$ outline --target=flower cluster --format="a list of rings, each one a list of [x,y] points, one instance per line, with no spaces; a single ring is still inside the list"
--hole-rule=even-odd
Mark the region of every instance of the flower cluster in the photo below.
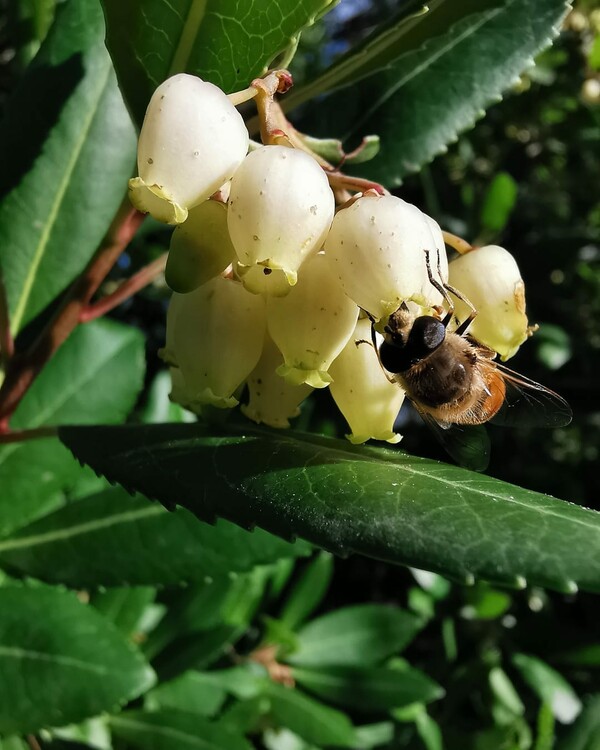
[[[442,315],[447,284],[460,289],[479,311],[471,330],[476,339],[508,359],[527,336],[523,283],[515,262],[507,251],[495,245],[464,254],[448,264],[444,236],[438,224],[414,206],[382,190],[364,189],[353,194],[333,183],[330,169],[316,156],[278,132],[263,145],[250,143],[247,129],[233,103],[220,89],[195,77],[181,73],[158,87],[149,105],[139,139],[138,160],[139,176],[129,183],[133,205],[161,221],[177,225],[172,235],[166,278],[174,292],[167,319],[167,341],[161,355],[173,370],[172,398],[197,413],[207,404],[223,408],[236,406],[247,385],[247,400],[241,410],[250,420],[285,428],[312,389],[327,387],[350,426],[349,440],[360,443],[372,438],[394,442],[401,438],[392,429],[405,393],[383,370],[374,343],[374,334],[403,303],[416,315]],[[457,299],[457,318],[467,317],[461,301]]]

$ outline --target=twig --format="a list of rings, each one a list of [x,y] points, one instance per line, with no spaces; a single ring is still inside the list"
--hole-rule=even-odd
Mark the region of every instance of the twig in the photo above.
[[[158,258],[143,268],[131,277],[119,285],[116,290],[94,303],[83,307],[80,313],[79,322],[86,323],[103,315],[116,307],[124,301],[149,284],[156,278],[164,272],[168,255],[167,251]]]
[[[40,439],[50,437],[57,437],[58,427],[46,426],[21,430],[9,431],[0,435],[0,445],[5,444],[23,442],[35,439]]]
[[[10,321],[6,291],[2,275],[0,272],[0,355],[3,366],[7,366],[14,353],[14,343],[10,327]]]
[[[58,309],[29,349],[22,354],[18,353],[14,355],[7,370],[5,379],[0,390],[0,426],[6,430],[7,421],[14,412],[23,397],[43,367],[79,323],[81,311],[85,307],[134,235],[144,218],[142,214],[131,207],[126,196],[105,239],[81,275],[74,281]]]
[[[30,734],[26,736],[26,740],[30,750],[41,750],[41,747],[35,736],[31,734]]]

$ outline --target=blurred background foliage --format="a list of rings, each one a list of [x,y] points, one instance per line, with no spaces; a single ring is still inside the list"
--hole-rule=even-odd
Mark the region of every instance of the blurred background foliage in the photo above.
[[[143,699],[167,725],[185,733],[185,714],[227,717],[228,725],[248,732],[256,746],[276,750],[299,750],[344,744],[345,720],[310,703],[286,705],[273,682],[264,689],[264,664],[273,669],[272,653],[258,655],[255,649],[267,643],[278,646],[277,661],[294,669],[294,648],[311,638],[302,627],[310,618],[339,609],[350,612],[346,625],[324,623],[335,653],[365,614],[343,609],[366,603],[405,617],[406,643],[388,644],[381,620],[373,616],[365,627],[366,644],[350,667],[339,654],[321,686],[308,661],[296,658],[297,681],[310,694],[347,713],[363,732],[351,747],[413,748],[471,750],[598,750],[600,746],[600,601],[591,595],[563,596],[536,590],[512,594],[482,583],[467,589],[436,576],[359,558],[335,561],[324,553],[298,563],[287,559],[234,578],[195,584],[184,589],[143,587],[111,590],[92,595],[92,604],[138,641],[162,679],[169,680]],[[574,408],[574,424],[551,433],[494,429],[491,475],[598,508],[600,431],[600,193],[600,11],[593,0],[577,2],[558,40],[482,120],[418,175],[407,178],[396,194],[428,211],[443,227],[478,243],[501,243],[515,254],[526,282],[529,317],[541,328],[510,365],[562,394]],[[298,82],[317,73],[401,5],[391,0],[345,0],[303,35],[292,69]],[[0,0],[0,103],[4,101],[44,37],[55,9],[52,0]],[[161,368],[156,353],[164,338],[164,315],[169,291],[157,283],[120,307],[112,316],[142,329],[147,334],[148,382],[137,411],[162,409],[165,402],[150,385]],[[444,689],[421,685],[403,708],[356,706],[356,680],[341,668],[356,667],[376,683],[384,664],[386,678],[407,668],[405,660]],[[122,257],[106,288],[163,252],[170,232],[148,220],[128,253]],[[309,400],[298,423],[302,428],[340,436],[345,428],[325,391]],[[106,747],[106,720],[39,739],[47,747]],[[409,408],[400,415],[403,447],[420,455],[445,458]],[[111,722],[116,747],[179,747],[145,741],[139,718],[118,719]],[[237,666],[248,673],[236,675],[234,690],[222,671]],[[587,705],[574,729],[564,728],[582,709],[581,698]],[[385,706],[386,684],[380,683],[381,706]],[[20,748],[18,744],[0,741],[0,748]],[[254,653],[251,663],[239,654]],[[322,737],[324,724],[333,736]]]

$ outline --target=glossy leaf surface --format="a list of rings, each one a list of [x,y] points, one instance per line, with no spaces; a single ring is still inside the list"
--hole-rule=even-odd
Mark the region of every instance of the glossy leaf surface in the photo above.
[[[214,527],[204,524],[183,508],[170,513],[157,503],[150,503],[143,498],[133,498],[118,487],[68,505],[34,523],[7,539],[0,541],[0,562],[23,573],[49,582],[62,583],[77,588],[118,585],[127,583],[131,585],[165,585],[204,580],[208,576],[225,576],[229,573],[250,570],[253,566],[272,562],[280,557],[307,554],[308,546],[301,542],[294,546],[261,530],[251,533],[222,520]]]
[[[312,24],[316,16],[321,15],[336,0],[247,0],[242,3],[235,0],[130,0],[125,3],[120,0],[103,0],[108,30],[107,41],[125,97],[138,123],[142,122],[147,104],[155,88],[170,75],[181,72],[192,73],[219,86],[227,92],[247,88],[253,78],[263,74],[275,57],[286,50],[305,26]]]
[[[104,45],[104,24],[98,0],[71,0],[59,6],[55,22],[39,52],[8,104],[4,119],[0,125],[0,256],[11,316],[11,329],[16,333],[66,287],[83,268],[100,243],[126,192],[126,184],[135,163],[135,132],[118,88],[111,61]]]
[[[59,589],[38,586],[34,587],[7,586],[0,589],[0,733],[33,732],[44,726],[64,725],[113,709],[147,690],[154,681],[154,674],[139,652],[109,623],[92,608],[81,604],[75,595]]]
[[[581,588],[600,592],[600,514],[454,466],[410,456],[394,450],[371,447],[353,447],[346,442],[297,432],[282,433],[246,426],[211,435],[200,424],[109,427],[63,427],[59,435],[79,459],[111,479],[169,505],[181,504],[203,519],[211,521],[220,516],[246,527],[257,525],[290,540],[298,535],[341,556],[354,552],[435,571],[468,583],[479,577],[518,588],[529,583],[569,592]],[[203,472],[203,487],[198,488],[198,472]]]
[[[11,424],[14,429],[32,428],[64,422],[88,423],[100,420],[110,422],[123,420],[132,407],[144,380],[144,340],[139,331],[110,321],[97,321],[78,328],[59,350],[35,381],[16,411]],[[78,465],[55,437],[0,446],[0,536],[4,536],[35,518],[53,509],[63,501],[62,492],[83,475]]]
[[[548,44],[556,33],[556,28],[568,8],[564,0],[467,0],[433,4],[430,13],[418,18],[402,38],[403,50],[397,49],[397,57],[387,62],[386,67],[368,76],[358,84],[340,90],[319,104],[318,115],[306,121],[310,132],[316,135],[338,137],[352,145],[368,134],[378,134],[381,139],[381,151],[373,160],[352,170],[378,180],[390,187],[398,185],[404,175],[415,171],[441,153],[465,130],[471,127],[489,106],[500,99],[502,95],[532,63],[533,56]],[[308,86],[312,95],[323,93],[317,82]],[[300,89],[295,101],[303,99]]]

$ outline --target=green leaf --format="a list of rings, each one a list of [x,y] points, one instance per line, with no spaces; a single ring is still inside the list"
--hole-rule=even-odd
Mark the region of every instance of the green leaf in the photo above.
[[[254,566],[276,561],[279,557],[305,554],[309,550],[303,542],[293,546],[261,530],[251,533],[222,520],[213,527],[201,522],[185,509],[169,512],[160,505],[139,497],[131,497],[122,488],[108,490],[68,505],[22,529],[7,539],[0,541],[0,563],[45,581],[64,584],[76,588],[123,585],[165,585],[204,580],[206,576],[223,576],[231,572],[249,571]]]
[[[73,594],[43,586],[31,587],[12,586],[0,588],[0,733],[33,732],[42,727],[76,722],[104,711],[109,711],[142,693],[150,687],[154,679],[153,673],[138,651],[92,608],[81,604]]]
[[[355,735],[354,728],[346,715],[319,702],[305,695],[295,688],[287,688],[275,683],[269,683],[267,693],[271,703],[271,712],[275,723],[279,726],[287,728],[302,737],[308,742],[318,745],[333,745],[343,747],[353,747],[355,743]]]
[[[518,185],[508,172],[500,172],[494,178],[488,187],[485,195],[480,215],[480,220],[483,230],[492,235],[496,235],[504,229],[516,204]]]
[[[144,377],[144,342],[140,331],[103,319],[78,327],[41,372],[19,406],[11,422],[13,429],[23,429],[66,422],[77,424],[99,421],[114,422],[122,420],[133,406]],[[0,446],[0,537],[63,503],[62,491],[75,483],[82,473],[77,463],[54,437]]]
[[[335,4],[335,0],[262,0],[240,3],[236,0],[172,0],[168,3],[158,0],[102,0],[107,20],[107,44],[113,59],[124,95],[138,123],[142,121],[148,101],[155,88],[170,75],[181,72],[193,73],[229,92],[249,86],[252,79],[263,74],[277,55],[283,52],[305,27]]]
[[[557,743],[556,750],[600,750],[600,695],[596,694],[590,698],[585,707],[567,734]]]
[[[209,673],[190,670],[174,680],[162,684],[152,690],[146,695],[144,704],[146,710],[153,711],[172,708],[190,712],[201,716],[212,717],[219,711],[224,702],[226,695],[226,690],[216,684]]]
[[[367,712],[379,712],[416,703],[427,703],[443,697],[444,692],[440,686],[419,670],[409,668],[402,670],[382,668],[368,668],[348,666],[333,666],[310,669],[302,668],[294,668],[292,672],[298,683],[319,697],[346,708]]]
[[[398,608],[374,604],[352,606],[336,610],[308,623],[298,634],[298,650],[292,654],[289,660],[293,664],[303,666],[342,665],[369,666],[377,664],[390,655],[398,653],[409,644],[422,626],[421,619]]]
[[[3,166],[0,178],[0,262],[7,292],[13,333],[18,332],[79,274],[100,243],[125,194],[127,180],[135,162],[135,134],[116,82],[110,58],[104,46],[104,24],[98,0],[71,0],[58,7],[56,20],[39,52],[8,104],[5,117],[0,126],[0,156]]]
[[[115,624],[118,629],[131,639],[142,620],[144,614],[154,601],[157,592],[153,587],[147,586],[141,587],[129,586],[127,587],[117,587],[93,593],[90,599],[90,604],[106,618]]]
[[[209,666],[227,653],[231,653],[233,646],[246,631],[246,627],[234,626],[224,624],[208,629],[193,633],[175,640],[153,660],[153,665],[161,681],[171,680],[190,669],[203,669]]]
[[[20,738],[16,736],[11,736],[13,737],[0,738],[0,750],[28,750],[28,745]]]
[[[126,741],[129,746],[143,750],[217,750],[252,750],[250,744],[239,734],[233,732],[221,722],[210,722],[195,714],[172,710],[149,713],[138,711],[129,711],[110,718],[111,727],[115,736]]]
[[[357,142],[366,134],[377,133],[381,139],[381,152],[364,167],[353,170],[392,187],[399,184],[405,175],[415,171],[441,153],[465,130],[471,127],[487,107],[500,99],[502,93],[511,86],[522,71],[531,65],[533,56],[550,42],[567,7],[565,0],[464,0],[432,4],[431,12],[411,23],[410,33],[402,36],[402,50],[393,48],[399,54],[394,61],[389,60],[387,66],[354,85],[340,90],[319,104],[318,114],[305,127],[318,136],[338,137],[345,141]],[[290,97],[287,107],[292,107],[304,98],[301,91]],[[309,84],[310,94],[320,93],[320,85]]]
[[[592,552],[600,548],[600,515],[596,512],[450,465],[410,456],[397,450],[366,446],[355,447],[344,441],[290,431],[285,433],[249,426],[224,428],[221,432],[190,424],[108,427],[63,427],[58,433],[75,455],[108,478],[170,505],[179,503],[206,521],[221,516],[244,526],[258,525],[287,539],[299,536],[342,556],[352,552],[435,571],[468,584],[478,577],[518,588],[528,583],[570,592],[578,587],[600,592],[600,557]],[[203,477],[202,487],[198,487],[198,475]]]
[[[327,592],[333,573],[333,559],[331,555],[325,552],[320,552],[309,562],[291,591],[282,608],[279,620],[289,628],[294,629],[308,617],[320,603]]]
[[[493,710],[496,725],[513,723],[515,718],[524,715],[525,708],[512,682],[504,670],[499,667],[495,667],[490,670],[488,677],[489,685],[495,700]]]
[[[544,662],[534,657],[519,653],[512,657],[513,664],[520,673],[523,679],[542,701],[548,704],[557,720],[563,723],[572,723],[582,710],[581,702],[573,689],[561,675]]]
[[[56,744],[56,737],[66,742],[63,744],[57,746],[66,750],[76,750],[76,748],[86,748],[90,747],[96,750],[112,750],[112,745],[110,733],[106,716],[101,716],[86,720],[80,723],[58,728],[52,729],[52,743],[50,747],[54,750]]]

